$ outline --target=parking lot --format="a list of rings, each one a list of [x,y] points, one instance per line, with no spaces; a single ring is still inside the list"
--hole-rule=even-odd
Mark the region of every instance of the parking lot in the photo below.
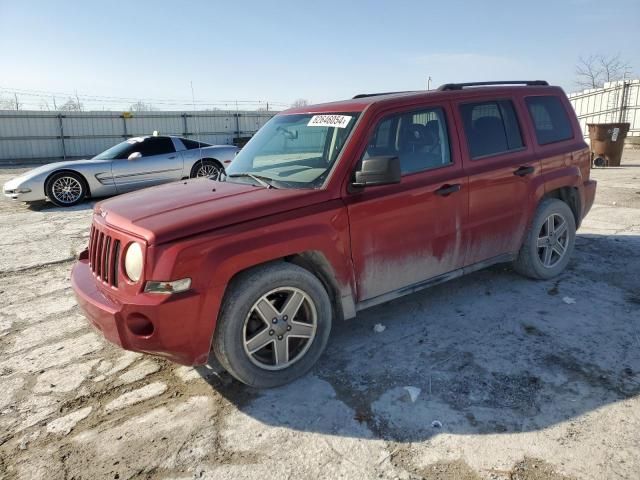
[[[329,347],[311,374],[286,387],[260,392],[243,387],[214,365],[195,369],[121,350],[109,344],[85,322],[75,302],[68,279],[74,258],[87,244],[92,202],[64,210],[45,204],[29,207],[2,200],[0,209],[0,477],[11,479],[275,478],[580,479],[638,478],[640,459],[640,151],[628,151],[620,168],[596,169],[591,175],[599,181],[596,203],[579,231],[575,255],[568,269],[554,281],[536,282],[520,277],[504,266],[494,267],[360,313],[356,320],[334,325]],[[0,184],[25,169],[0,169]],[[387,328],[376,333],[376,323]]]

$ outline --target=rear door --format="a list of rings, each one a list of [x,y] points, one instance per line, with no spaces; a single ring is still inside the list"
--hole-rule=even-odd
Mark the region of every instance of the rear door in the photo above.
[[[405,108],[378,114],[368,135],[368,142],[360,158],[388,155],[399,155],[402,169],[402,179],[400,184],[369,187],[351,192],[345,197],[350,221],[352,259],[354,263],[359,302],[370,300],[388,293],[400,290],[460,268],[463,261],[462,238],[467,212],[467,181],[463,172],[457,141],[451,136],[452,122],[450,107],[447,103],[430,106]]]
[[[114,179],[118,193],[122,193],[133,190],[180,179],[182,175],[183,165],[182,156],[176,150],[173,140],[169,137],[148,137],[136,145],[132,152],[139,152],[143,157],[134,160],[118,159],[113,161],[112,168]]]
[[[465,240],[466,246],[465,265],[471,265],[503,255],[517,253],[526,227],[530,203],[535,201],[535,189],[539,188],[536,180],[540,174],[540,162],[536,159],[527,130],[522,121],[524,108],[519,99],[508,97],[477,100],[461,100],[454,103],[458,124],[462,126],[460,134],[464,170],[469,178],[469,214]]]

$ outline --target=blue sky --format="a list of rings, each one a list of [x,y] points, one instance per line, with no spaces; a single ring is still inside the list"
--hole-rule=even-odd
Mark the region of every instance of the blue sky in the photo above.
[[[359,92],[422,89],[431,75],[434,87],[445,82],[499,79],[541,78],[575,91],[574,68],[580,54],[619,54],[632,64],[636,77],[640,72],[640,0],[620,0],[613,2],[583,0],[522,2],[514,1],[313,1],[170,2],[156,1],[48,1],[0,0],[0,87],[29,91],[72,92],[95,96],[178,100],[191,98],[190,80],[198,100],[256,100],[289,103],[300,97],[316,102],[345,98]],[[117,109],[117,98],[94,101]],[[26,102],[36,102],[38,97],[26,95],[20,97]]]

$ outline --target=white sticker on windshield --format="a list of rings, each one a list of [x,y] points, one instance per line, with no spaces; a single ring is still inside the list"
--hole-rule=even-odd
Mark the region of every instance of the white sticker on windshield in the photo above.
[[[346,128],[352,118],[351,116],[341,115],[314,115],[310,120],[307,125],[310,126],[333,127],[342,128]]]

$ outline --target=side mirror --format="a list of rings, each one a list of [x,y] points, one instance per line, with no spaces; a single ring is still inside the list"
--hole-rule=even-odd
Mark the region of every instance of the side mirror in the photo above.
[[[379,156],[369,158],[362,161],[361,169],[355,172],[355,180],[351,185],[362,187],[400,183],[401,179],[401,170],[399,156]]]
[[[136,160],[142,158],[142,156],[140,152],[132,152],[127,158],[129,161],[134,160]]]

